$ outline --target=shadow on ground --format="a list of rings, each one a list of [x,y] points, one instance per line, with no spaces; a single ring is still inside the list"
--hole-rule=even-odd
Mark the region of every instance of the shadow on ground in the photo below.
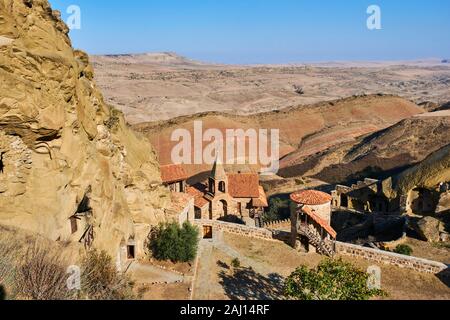
[[[279,300],[283,299],[283,285],[284,281],[283,277],[278,274],[270,274],[266,276],[257,273],[251,268],[240,268],[235,270],[231,274],[224,271],[219,272],[220,282],[224,290],[227,297],[233,300]]]
[[[5,288],[1,285],[0,286],[0,301],[2,300],[6,300],[6,292]]]
[[[450,265],[447,265],[447,269],[437,274],[437,276],[441,282],[445,284],[449,289],[450,287],[450,270],[449,272]]]

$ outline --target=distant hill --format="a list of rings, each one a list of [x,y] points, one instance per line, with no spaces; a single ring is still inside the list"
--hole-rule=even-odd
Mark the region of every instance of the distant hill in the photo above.
[[[353,144],[361,136],[373,133],[386,128],[402,120],[425,111],[410,101],[394,96],[372,95],[355,97],[311,105],[294,107],[276,111],[247,116],[232,115],[225,113],[214,112],[198,114],[176,118],[169,121],[163,121],[139,124],[134,126],[135,129],[145,134],[150,140],[158,153],[160,162],[164,164],[170,163],[171,150],[175,144],[169,140],[174,129],[185,128],[192,132],[194,120],[202,120],[204,130],[214,128],[223,130],[236,128],[251,129],[280,129],[280,157],[284,158],[281,163],[283,168],[291,167],[303,161],[304,157],[318,153],[335,146],[348,143]],[[193,166],[189,169],[192,175],[211,168],[199,166]]]
[[[203,63],[195,61],[171,52],[165,52],[161,53],[155,53],[133,54],[119,54],[103,55],[93,56],[92,59],[94,66],[99,64],[116,63],[143,64],[172,65],[196,65],[194,66],[202,65]]]
[[[340,183],[350,180],[356,180],[366,177],[380,178],[384,176],[389,176],[403,171],[413,165],[419,163],[431,154],[447,145],[450,141],[450,111],[441,111],[430,113],[426,113],[407,118],[388,128],[378,131],[342,145],[336,145],[317,154],[303,157],[297,155],[301,152],[301,148],[283,159],[280,175],[288,177],[307,175],[315,177],[331,183]]]

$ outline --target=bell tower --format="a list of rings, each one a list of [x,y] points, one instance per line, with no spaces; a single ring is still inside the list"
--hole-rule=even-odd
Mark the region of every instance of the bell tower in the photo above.
[[[228,191],[228,179],[222,164],[220,160],[218,158],[214,164],[211,174],[209,178],[209,192],[214,195],[221,193],[227,193]]]

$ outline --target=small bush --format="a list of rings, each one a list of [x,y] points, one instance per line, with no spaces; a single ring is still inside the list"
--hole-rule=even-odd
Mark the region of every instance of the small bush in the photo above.
[[[15,271],[16,270],[15,265],[15,261],[18,257],[18,248],[13,244],[15,243],[13,239],[6,238],[5,236],[0,239],[0,283],[3,287],[3,297],[6,298],[6,288],[12,285],[14,281]]]
[[[98,300],[126,300],[134,298],[133,291],[133,283],[125,276],[117,273],[117,272],[110,256],[104,251],[90,250],[83,259],[81,265],[81,294],[83,299]]]
[[[369,274],[358,269],[354,266],[341,260],[336,260],[328,259],[320,263],[316,269],[310,270],[305,266],[301,266],[286,279],[284,291],[285,296],[291,299],[304,300],[366,300],[376,296],[384,295],[383,291],[376,289],[370,289],[367,284],[369,278]]]
[[[162,224],[151,232],[150,238],[149,247],[154,257],[159,260],[170,260],[173,262],[191,262],[196,256],[198,244],[199,230],[194,226],[193,226],[188,222],[184,223],[181,228],[179,224],[174,222],[175,223]]]
[[[239,259],[238,258],[234,258],[231,262],[232,267],[235,268],[239,268],[241,267],[241,263]]]
[[[73,298],[72,293],[68,290],[66,282],[68,277],[66,273],[67,265],[58,255],[50,253],[51,251],[41,245],[35,244],[27,250],[22,263],[17,268],[14,279],[17,296],[22,299],[41,300],[65,300]]]
[[[399,244],[394,250],[394,252],[400,254],[404,255],[411,256],[413,252],[413,250],[410,246],[403,244]]]

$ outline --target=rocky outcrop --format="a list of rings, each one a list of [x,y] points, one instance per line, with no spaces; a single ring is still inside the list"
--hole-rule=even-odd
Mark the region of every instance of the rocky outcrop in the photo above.
[[[440,234],[442,230],[443,232],[443,225],[438,219],[431,217],[424,217],[418,221],[416,226],[415,227],[416,230],[419,234],[423,240],[430,242],[439,242],[440,240]]]
[[[61,21],[59,13],[52,10],[47,0],[0,0],[0,224],[16,226],[38,233],[52,240],[80,241],[85,235],[85,228],[93,239],[92,245],[108,251],[115,256],[121,242],[145,236],[145,231],[152,225],[169,218],[163,208],[168,206],[170,198],[166,189],[161,186],[159,167],[154,151],[148,141],[136,136],[126,125],[122,114],[106,105],[93,80],[94,75],[87,54],[72,49],[66,25]],[[75,224],[79,223],[84,228],[77,232]]]
[[[407,195],[413,188],[420,187],[428,189],[434,189],[438,187],[440,183],[450,181],[450,145],[446,145],[446,146],[428,156],[425,160],[414,166],[391,178],[386,179],[383,183],[383,191],[389,198],[393,199],[398,196]]]

